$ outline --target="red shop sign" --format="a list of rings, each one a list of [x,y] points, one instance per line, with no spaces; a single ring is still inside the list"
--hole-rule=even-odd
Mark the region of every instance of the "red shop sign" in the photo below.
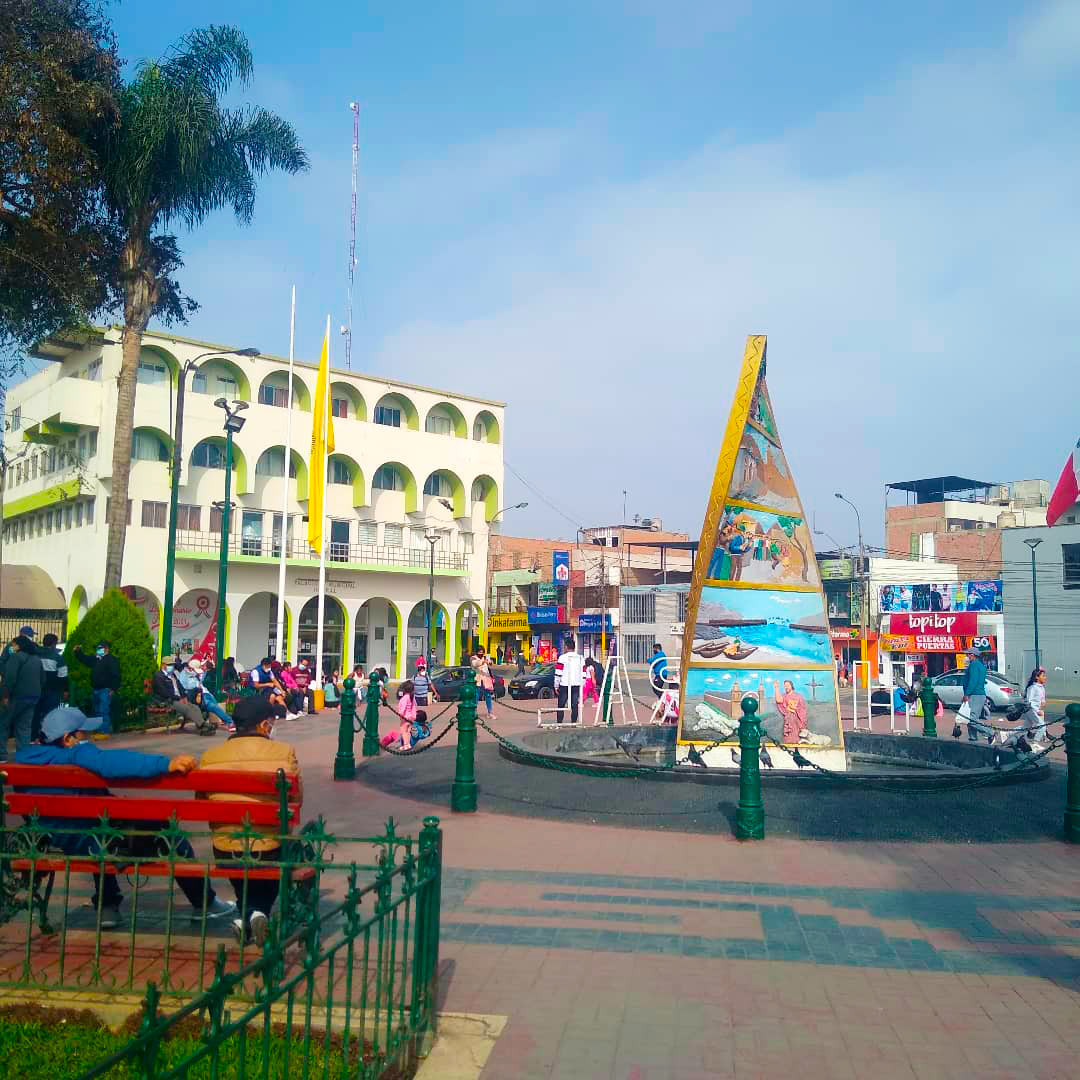
[[[940,612],[889,614],[889,633],[901,635],[919,634],[940,635],[973,635],[977,633],[978,623],[978,615],[974,612]]]

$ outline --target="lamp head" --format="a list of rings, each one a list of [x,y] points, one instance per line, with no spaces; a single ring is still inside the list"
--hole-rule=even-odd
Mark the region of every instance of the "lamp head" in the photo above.
[[[1040,538],[1029,538],[1024,540],[1024,543],[1033,551],[1044,541]]]
[[[454,509],[453,504],[444,498],[439,498],[438,501],[441,505],[449,511],[453,513]]]
[[[249,407],[249,403],[241,400],[234,400],[232,403],[232,412],[238,412],[245,410]]]
[[[240,349],[232,350],[233,355],[252,358],[259,356],[261,353],[259,349],[252,347],[248,347]]]
[[[834,495],[835,498],[842,500],[845,497],[839,492],[835,492]]]
[[[529,504],[526,500],[515,505],[512,509],[520,509],[527,508]]]
[[[219,397],[213,402],[214,406],[228,410],[228,401],[223,397]]]

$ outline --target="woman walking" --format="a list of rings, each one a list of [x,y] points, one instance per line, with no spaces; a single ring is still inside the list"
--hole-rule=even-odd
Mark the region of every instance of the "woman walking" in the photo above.
[[[1047,674],[1044,668],[1038,667],[1033,670],[1025,688],[1025,701],[1027,708],[1021,722],[1026,726],[1032,750],[1038,752],[1043,750],[1046,737],[1045,702],[1046,698],[1045,685]]]
[[[478,700],[483,700],[485,704],[488,718],[494,719],[494,709],[493,700],[494,682],[490,664],[483,648],[479,647],[471,662],[475,674]]]

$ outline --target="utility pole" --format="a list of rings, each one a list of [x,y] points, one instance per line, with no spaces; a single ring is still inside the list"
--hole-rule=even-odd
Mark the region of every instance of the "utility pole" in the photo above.
[[[1034,635],[1035,669],[1039,668],[1041,664],[1039,636],[1036,566],[1036,548],[1043,542],[1041,538],[1030,538],[1023,541],[1031,550],[1033,619]]]

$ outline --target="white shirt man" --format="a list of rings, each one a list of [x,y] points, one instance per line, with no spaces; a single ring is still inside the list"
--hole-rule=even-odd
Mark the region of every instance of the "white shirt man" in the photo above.
[[[564,644],[564,650],[557,660],[554,682],[558,697],[557,723],[563,723],[563,711],[569,697],[572,724],[577,724],[581,692],[584,680],[584,659],[575,649],[575,641],[569,637]]]

